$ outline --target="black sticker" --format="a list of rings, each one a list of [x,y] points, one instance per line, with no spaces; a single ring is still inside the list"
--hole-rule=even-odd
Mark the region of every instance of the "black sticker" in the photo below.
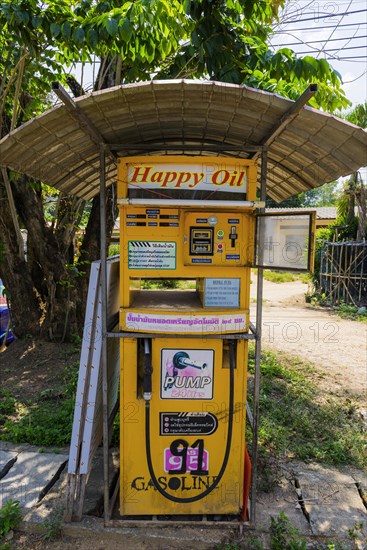
[[[146,209],[146,214],[151,214],[155,215],[160,214],[160,210],[158,209]]]
[[[206,218],[197,218],[196,221],[196,223],[206,223],[204,224],[208,223],[208,219]]]
[[[239,224],[240,220],[239,219],[231,218],[229,220],[228,218],[228,223],[231,224]]]
[[[218,426],[218,420],[213,414],[205,412],[169,412],[167,413],[160,413],[160,435],[210,435],[214,433]]]

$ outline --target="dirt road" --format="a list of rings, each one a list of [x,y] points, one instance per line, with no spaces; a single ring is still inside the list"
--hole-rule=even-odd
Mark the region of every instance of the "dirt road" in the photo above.
[[[320,372],[324,373],[330,386],[334,386],[334,391],[342,390],[366,395],[367,387],[367,324],[350,320],[345,320],[326,310],[305,303],[304,295],[307,291],[307,285],[300,282],[284,283],[276,284],[264,280],[263,323],[263,347],[276,350],[284,351],[303,360],[312,362]],[[251,286],[251,295],[253,301],[256,297],[256,277],[253,277],[253,282]],[[255,319],[256,303],[251,304],[252,319]]]

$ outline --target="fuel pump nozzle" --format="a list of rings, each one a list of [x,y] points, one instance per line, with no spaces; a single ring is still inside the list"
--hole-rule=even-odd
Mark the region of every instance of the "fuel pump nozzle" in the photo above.
[[[144,366],[143,389],[143,397],[145,401],[150,401],[152,397],[152,374],[153,370],[152,367],[150,347],[148,339],[144,339]]]
[[[207,367],[207,363],[202,363],[192,360],[186,352],[182,351],[180,351],[175,354],[173,358],[173,362],[174,366],[178,369],[183,369],[187,367],[192,367],[201,370],[205,369]]]

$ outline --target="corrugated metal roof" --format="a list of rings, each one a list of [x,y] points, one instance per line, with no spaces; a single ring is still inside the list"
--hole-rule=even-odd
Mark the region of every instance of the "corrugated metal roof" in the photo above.
[[[337,207],[314,207],[286,207],[278,208],[274,207],[270,208],[266,208],[266,213],[272,213],[276,214],[277,213],[281,214],[283,212],[287,212],[289,211],[302,213],[303,212],[308,212],[312,210],[316,211],[316,218],[321,220],[322,219],[335,220],[337,215]]]
[[[124,147],[131,145],[131,149],[122,151],[123,156],[147,153],[138,146],[153,144],[162,146],[156,154],[211,154],[210,145],[247,146],[260,145],[294,102],[277,95],[246,87],[216,82],[173,80],[146,82],[116,87],[89,94],[75,100],[76,104],[98,130],[107,144],[120,144]],[[361,129],[345,121],[305,106],[299,113],[270,145],[268,156],[268,194],[278,201],[346,175],[367,164],[367,134]],[[66,193],[90,198],[99,192],[99,147],[63,105],[59,105],[14,130],[0,141],[0,165],[43,181]],[[107,158],[107,185],[116,180],[116,165],[111,158]],[[248,158],[250,153],[225,151],[216,155]],[[185,151],[185,144],[198,145],[198,151]],[[170,150],[169,144],[182,145],[182,151]]]

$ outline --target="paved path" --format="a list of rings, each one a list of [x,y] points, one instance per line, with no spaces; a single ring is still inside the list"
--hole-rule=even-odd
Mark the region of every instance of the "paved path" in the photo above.
[[[68,456],[60,454],[32,452],[24,450],[19,452],[0,450],[0,509],[8,499],[19,501],[22,508],[29,509],[36,505],[60,476],[66,464]]]
[[[263,326],[262,342],[263,346],[299,357],[303,360],[312,362],[320,371],[328,377],[330,386],[334,385],[336,390],[341,389],[363,395],[367,394],[367,324],[351,320],[342,319],[325,308],[316,308],[305,303],[304,296],[308,286],[299,282],[278,284],[264,281]],[[251,287],[252,300],[256,298],[256,276]],[[256,304],[252,303],[252,317],[254,320]]]
[[[257,507],[257,527],[260,533],[268,531],[271,517],[277,518],[281,512],[285,513],[291,522],[307,540],[322,536],[327,540],[348,539],[348,530],[353,530],[356,525],[363,525],[362,529],[357,532],[358,540],[367,539],[367,524],[366,511],[359,490],[367,495],[366,474],[359,470],[328,468],[315,464],[307,464],[300,462],[294,462],[283,465],[279,484],[271,493],[259,493]],[[1,507],[8,499],[19,500],[26,515],[24,525],[33,530],[50,518],[51,511],[64,506],[66,486],[66,462],[67,458],[66,454],[40,453],[26,445],[24,449],[8,444],[3,444],[4,449],[0,451],[0,483]],[[205,535],[205,530],[193,527],[185,534],[179,530],[165,529],[152,530],[148,538],[145,527],[131,532],[133,547],[137,549],[146,548],[147,542],[151,548],[180,548],[185,538],[195,536],[197,541],[196,548],[212,549],[222,542],[225,529],[218,524],[218,528]],[[103,461],[97,455],[92,472],[90,487],[86,492],[85,511],[94,514],[100,507],[100,503],[103,496]],[[71,524],[66,527],[66,533],[77,536],[88,531],[90,537],[95,529],[99,541],[113,534],[101,529],[101,519],[89,517],[80,524]],[[86,549],[102,548],[89,541]]]

